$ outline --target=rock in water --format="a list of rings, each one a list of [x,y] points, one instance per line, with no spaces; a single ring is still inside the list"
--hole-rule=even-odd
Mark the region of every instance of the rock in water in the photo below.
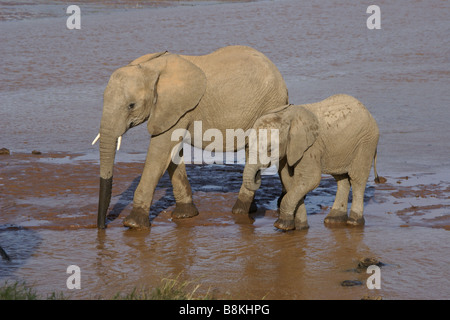
[[[10,155],[10,150],[9,150],[6,148],[1,148],[0,151],[0,155]]]
[[[375,265],[379,267],[383,266],[383,262],[382,264],[378,259],[374,258],[364,258],[359,260],[358,267],[360,269],[365,269],[372,265]]]
[[[358,280],[345,280],[341,282],[341,286],[347,287],[352,286],[358,286],[363,284],[363,282]]]
[[[376,184],[382,184],[387,182],[387,179],[385,177],[377,176],[374,180]]]

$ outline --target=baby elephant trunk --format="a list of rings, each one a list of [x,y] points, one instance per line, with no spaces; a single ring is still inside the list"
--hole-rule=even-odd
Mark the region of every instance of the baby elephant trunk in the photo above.
[[[261,173],[260,166],[256,164],[248,164],[250,165],[246,165],[244,171],[243,176],[243,180],[244,186],[248,189],[252,191],[254,191],[258,190],[261,185]]]

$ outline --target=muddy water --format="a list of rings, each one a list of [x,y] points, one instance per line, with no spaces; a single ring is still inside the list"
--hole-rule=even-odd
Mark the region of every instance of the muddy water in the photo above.
[[[108,228],[100,232],[96,228],[97,164],[81,155],[47,154],[38,155],[17,154],[2,157],[0,188],[2,194],[0,242],[11,257],[11,262],[1,261],[0,278],[25,281],[34,284],[41,294],[60,290],[73,299],[112,298],[118,291],[129,292],[135,287],[156,287],[163,278],[169,277],[201,284],[199,294],[209,292],[219,299],[359,299],[365,296],[381,296],[385,299],[448,299],[448,233],[450,222],[448,212],[450,208],[448,174],[416,176],[388,177],[387,184],[377,185],[369,182],[366,194],[366,224],[364,228],[324,227],[323,220],[332,203],[337,184],[328,176],[306,199],[310,230],[285,233],[275,230],[273,224],[276,219],[276,201],[280,188],[277,176],[266,176],[256,198],[259,210],[250,217],[234,216],[231,211],[240,186],[241,167],[230,165],[189,166],[188,170],[196,203],[200,212],[199,216],[186,220],[171,220],[170,213],[175,203],[167,174],[160,180],[151,212],[152,227],[149,232],[132,231],[122,227],[122,220],[131,210],[132,196],[140,177],[141,163],[118,163]],[[354,271],[360,258],[375,257],[385,264],[381,270],[382,290],[369,290],[365,284],[369,274]],[[66,289],[66,268],[74,263],[82,269],[82,289],[74,291]],[[341,287],[343,280],[358,280],[364,284],[356,287]]]
[[[202,284],[200,290],[213,292],[218,298],[319,299],[358,299],[365,295],[380,296],[386,299],[448,299],[450,295],[449,269],[450,189],[448,169],[450,164],[448,76],[450,72],[448,3],[441,1],[408,1],[397,4],[379,1],[382,13],[382,30],[367,30],[365,7],[349,2],[328,1],[313,4],[296,1],[237,1],[230,3],[215,1],[154,2],[140,7],[132,1],[121,1],[116,6],[108,2],[82,4],[82,30],[66,30],[65,5],[55,1],[22,2],[18,5],[0,1],[1,10],[0,21],[0,147],[10,148],[12,155],[0,157],[0,244],[12,258],[10,262],[0,261],[0,280],[25,280],[42,293],[61,291],[77,299],[109,298],[118,291],[128,291],[139,285],[156,286],[163,277],[179,277]],[[107,230],[99,231],[95,228],[98,185],[98,150],[89,144],[97,133],[101,112],[102,92],[112,71],[145,53],[166,50],[186,54],[202,54],[230,44],[251,45],[268,55],[280,69],[287,82],[291,103],[307,103],[317,101],[335,93],[349,93],[363,101],[379,123],[381,133],[377,170],[388,179],[386,184],[376,185],[369,181],[366,193],[366,226],[362,228],[327,228],[322,222],[333,201],[334,181],[325,176],[320,187],[307,196],[310,230],[303,232],[282,233],[274,229],[279,182],[275,176],[265,176],[257,197],[258,211],[251,219],[233,216],[231,210],[239,190],[242,166],[224,165],[189,166],[188,171],[200,215],[190,220],[172,221],[170,215],[174,202],[169,180],[165,175],[157,188],[151,213],[152,227],[148,233],[123,229],[121,222],[131,209],[133,193],[138,183],[149,138],[143,125],[125,134],[115,171],[115,182]],[[355,272],[358,258],[375,257],[385,264],[381,269],[381,290],[369,290],[365,284],[368,274]],[[77,264],[82,270],[82,290],[71,291],[66,288],[66,267]],[[342,280],[360,280],[363,286],[341,287]],[[42,155],[30,155],[36,148]]]

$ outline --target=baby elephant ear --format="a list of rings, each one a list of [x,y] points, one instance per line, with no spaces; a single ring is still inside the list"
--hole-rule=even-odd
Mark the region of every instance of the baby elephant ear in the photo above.
[[[317,117],[310,111],[300,106],[298,109],[291,113],[293,118],[290,125],[287,142],[287,148],[286,152],[288,165],[292,166],[302,158],[304,153],[315,141],[319,133],[319,127]]]

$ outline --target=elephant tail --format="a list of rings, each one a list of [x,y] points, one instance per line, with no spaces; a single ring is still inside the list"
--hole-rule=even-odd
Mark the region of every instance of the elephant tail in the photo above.
[[[374,178],[375,183],[380,184],[380,183],[384,183],[388,180],[387,179],[383,177],[378,175],[376,168],[377,156],[377,149],[375,150],[374,159],[374,170],[375,180]]]

